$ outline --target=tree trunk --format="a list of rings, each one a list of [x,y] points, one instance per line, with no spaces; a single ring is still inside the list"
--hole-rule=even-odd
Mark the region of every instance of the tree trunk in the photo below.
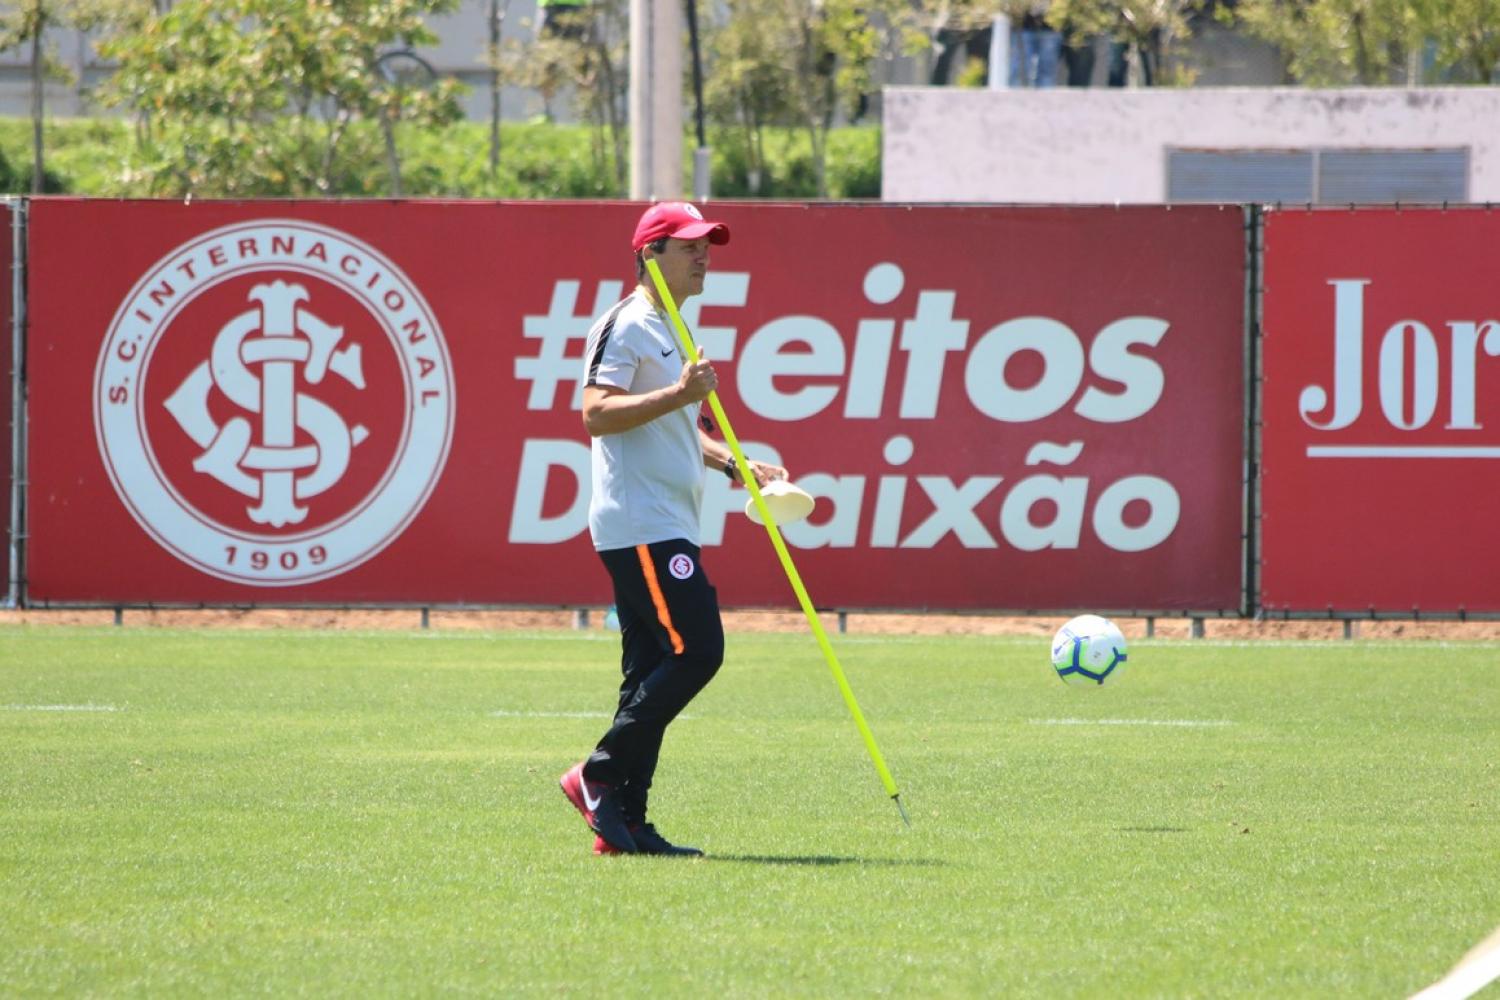
[[[826,178],[826,135],[816,123],[809,123],[807,129],[810,141],[815,172],[817,191],[817,197],[821,199],[828,199],[828,190]]]
[[[628,194],[628,153],[626,149],[626,123],[623,119],[620,110],[623,101],[625,88],[616,72],[607,43],[600,31],[594,37],[600,76],[604,84],[600,90],[603,103],[603,119],[607,121],[613,154],[615,178],[618,192]]]
[[[761,194],[763,187],[770,180],[765,151],[764,121],[758,111],[752,107],[749,113],[749,134],[751,141],[751,151],[750,162],[753,169],[749,182],[751,193],[755,195]],[[747,102],[752,99],[747,96]]]
[[[35,0],[35,19],[31,42],[31,71],[32,103],[31,110],[33,137],[32,194],[44,193],[44,166],[43,128],[44,106],[44,61],[43,36],[46,25],[45,13],[39,0]]]
[[[746,183],[748,193],[752,196],[758,196],[761,191],[763,172],[762,141],[761,124],[753,108],[751,95],[744,88],[736,92],[736,105],[741,128],[744,136],[746,155]]]
[[[501,38],[504,13],[504,0],[491,0],[489,15],[489,57],[491,65],[490,83],[491,93],[491,112],[489,154],[489,172],[492,179],[497,176],[500,155],[501,91],[501,83],[499,66]]]
[[[391,116],[382,109],[381,118],[381,123],[386,153],[388,174],[390,178],[390,196],[396,198],[403,197],[400,160],[395,137],[395,126]]]
[[[350,119],[350,114],[347,109],[340,109],[337,113],[328,133],[319,177],[315,181],[316,187],[324,194],[332,193],[334,186],[334,166],[337,154],[337,150]]]
[[[1372,85],[1373,68],[1371,56],[1365,38],[1363,12],[1356,11],[1351,18],[1351,25],[1354,37],[1354,58],[1356,78],[1356,82],[1361,85]]]

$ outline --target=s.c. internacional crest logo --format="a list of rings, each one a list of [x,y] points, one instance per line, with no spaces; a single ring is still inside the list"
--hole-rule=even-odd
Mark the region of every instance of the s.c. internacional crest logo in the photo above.
[[[102,457],[122,500],[140,524],[169,551],[206,573],[240,583],[275,587],[302,584],[337,576],[375,555],[404,531],[429,496],[444,466],[452,435],[454,404],[452,367],[440,328],[418,288],[378,250],[336,229],[298,220],[255,220],[208,232],[169,252],[143,276],[117,310],[101,351],[94,382],[95,427]]]

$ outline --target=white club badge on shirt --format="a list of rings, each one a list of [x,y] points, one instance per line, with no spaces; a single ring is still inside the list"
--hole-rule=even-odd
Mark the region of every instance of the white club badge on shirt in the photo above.
[[[693,575],[695,567],[693,559],[685,554],[677,554],[669,560],[668,567],[670,574],[678,580],[685,580]]]

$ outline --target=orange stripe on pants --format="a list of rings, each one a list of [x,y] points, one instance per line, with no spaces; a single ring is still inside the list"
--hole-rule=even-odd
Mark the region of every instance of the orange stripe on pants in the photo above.
[[[636,546],[646,583],[658,616],[658,620],[668,633],[674,653],[679,655],[683,653],[685,645],[680,635],[674,628],[669,610],[659,585],[653,561],[647,545],[642,544]]]

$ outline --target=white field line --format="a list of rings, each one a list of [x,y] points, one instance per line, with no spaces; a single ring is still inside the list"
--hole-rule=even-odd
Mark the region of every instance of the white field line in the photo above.
[[[1165,639],[1155,638],[1150,640],[1138,639],[1128,641],[1133,645],[1152,646],[1238,648],[1316,648],[1331,651],[1345,651],[1353,653],[1373,649],[1409,649],[1414,648],[1465,649],[1500,649],[1500,642],[1489,640],[1464,641],[1411,639],[1407,640],[1347,640],[1332,638],[1319,640],[1197,639]]]
[[[1497,931],[1468,954],[1441,980],[1413,996],[1411,1000],[1466,1000],[1500,977],[1500,931]]]
[[[403,639],[418,641],[455,640],[495,642],[509,641],[606,642],[619,643],[619,632],[577,631],[560,630],[556,632],[523,630],[451,630],[435,627],[425,630],[414,628],[387,631],[379,630],[306,629],[300,630],[220,629],[220,633],[259,638],[285,638],[288,633],[296,631],[315,634],[321,637],[394,640]]]
[[[139,636],[148,633],[154,636],[177,638],[213,634],[215,638],[237,638],[271,640],[284,640],[290,637],[304,637],[397,640],[466,640],[496,642],[510,640],[543,641],[578,641],[619,642],[619,633],[598,631],[482,630],[431,628],[423,631],[417,627],[385,630],[378,629],[300,628],[210,626],[202,628],[137,627],[133,634]],[[28,639],[66,640],[89,639],[114,642],[122,637],[122,628],[111,626],[58,626],[55,634],[36,631],[29,633]],[[126,625],[125,633],[129,634],[130,626]]]
[[[610,720],[614,718],[613,713],[577,711],[531,711],[498,710],[488,713],[490,717],[501,718],[567,719],[599,719]],[[684,712],[675,718],[690,721],[695,717]]]
[[[7,711],[56,712],[115,712],[123,710],[113,705],[96,705],[92,704],[74,705],[57,704],[53,705],[45,705],[9,704],[0,706],[0,710]]]
[[[1036,725],[1124,726],[1198,727],[1222,727],[1234,725],[1232,721],[1225,720],[1145,719],[1103,719],[1058,718],[1054,719],[1027,719],[1028,723]]]
[[[566,719],[608,719],[612,718],[611,714],[600,712],[588,712],[582,711],[566,712],[496,710],[488,713],[490,717],[501,718],[543,718]]]
[[[1444,649],[1500,649],[1500,640],[1432,640],[1420,639],[1368,640],[1362,639],[1344,640],[1340,638],[1293,640],[1188,638],[1158,637],[1148,638],[1126,638],[1131,647],[1160,648],[1252,648],[1256,649],[1307,648],[1354,652],[1373,649],[1439,648]],[[833,645],[925,644],[949,641],[970,643],[981,642],[1003,645],[1034,645],[1040,647],[1049,644],[1051,636],[956,634],[912,635],[903,634],[886,636],[829,635]]]
[[[469,630],[445,630],[438,627],[423,631],[399,632],[390,635],[420,640],[431,639],[462,639],[494,641],[513,639],[528,641],[586,641],[599,642],[606,641],[619,643],[619,632],[573,631],[547,632],[543,631]],[[370,637],[385,637],[385,633],[372,631],[359,634]],[[343,634],[335,630],[330,630],[324,634],[332,635]]]

